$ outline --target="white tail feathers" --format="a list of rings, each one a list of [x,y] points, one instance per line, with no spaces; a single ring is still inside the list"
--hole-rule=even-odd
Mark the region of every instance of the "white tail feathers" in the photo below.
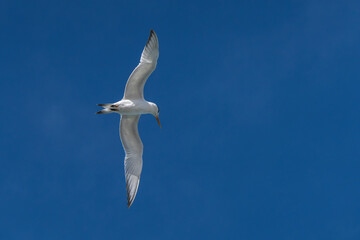
[[[96,114],[102,114],[114,112],[109,109],[106,108],[100,111],[96,112]]]
[[[110,108],[112,104],[96,104],[99,106],[105,108],[100,111],[96,112],[96,114],[102,114],[109,113],[113,112]]]
[[[110,107],[112,104],[110,103],[106,104],[97,104],[98,106],[106,108]]]

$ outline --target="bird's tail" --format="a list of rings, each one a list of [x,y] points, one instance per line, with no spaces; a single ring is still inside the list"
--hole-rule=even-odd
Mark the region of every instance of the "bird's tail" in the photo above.
[[[98,106],[106,108],[111,106],[113,104],[107,103],[109,104],[97,104]]]
[[[110,113],[113,111],[108,108],[113,104],[96,104],[99,106],[105,108],[100,111],[96,112],[96,114],[101,114]]]

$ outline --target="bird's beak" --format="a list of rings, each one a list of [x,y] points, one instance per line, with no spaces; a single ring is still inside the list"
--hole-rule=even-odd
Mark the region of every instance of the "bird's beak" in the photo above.
[[[160,121],[158,116],[155,117],[161,129],[161,126]]]

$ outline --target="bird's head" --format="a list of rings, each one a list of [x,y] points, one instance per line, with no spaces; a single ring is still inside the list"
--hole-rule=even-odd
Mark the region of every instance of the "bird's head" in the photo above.
[[[159,118],[159,107],[154,103],[152,103],[153,107],[153,111],[152,114],[156,119],[161,129],[161,126]]]

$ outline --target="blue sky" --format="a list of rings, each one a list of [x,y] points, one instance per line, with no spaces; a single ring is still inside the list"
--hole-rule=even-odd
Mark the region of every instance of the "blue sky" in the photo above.
[[[344,239],[360,239],[360,113],[359,109],[360,5],[358,1],[73,1],[5,1],[0,2],[0,103],[2,111],[0,122],[0,239],[277,239]],[[123,163],[124,154],[118,134],[119,115],[94,115],[99,109],[95,104],[116,101],[121,98],[128,76],[137,64],[151,27],[157,32],[160,44],[160,55],[157,68],[145,85],[145,97],[160,107],[161,130],[152,116],[142,116],[139,129],[144,145],[144,166],[138,194],[131,208],[127,210]]]

